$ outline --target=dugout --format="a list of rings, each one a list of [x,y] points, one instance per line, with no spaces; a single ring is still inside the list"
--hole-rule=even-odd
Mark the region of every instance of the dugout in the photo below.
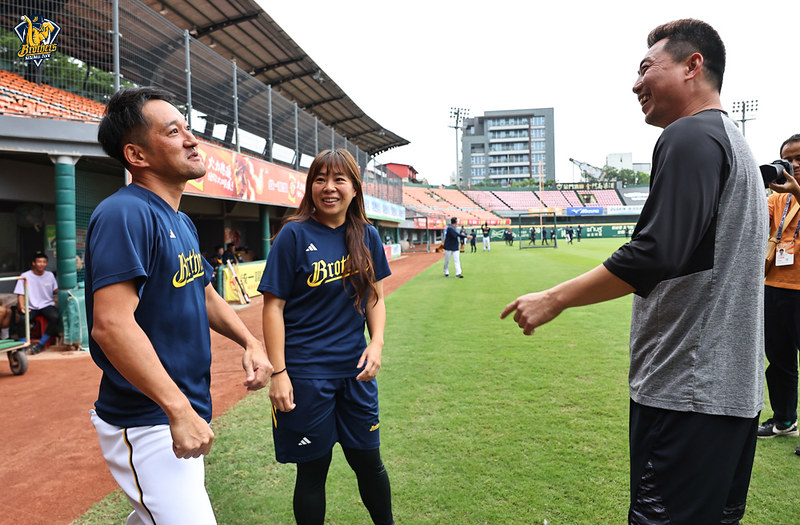
[[[345,147],[364,169],[366,212],[390,238],[402,219],[401,192],[377,175],[371,179],[366,170],[375,154],[409,143],[368,117],[255,2],[172,2],[168,11],[134,0],[118,4],[103,0],[79,0],[38,5],[25,1],[0,6],[1,30],[7,44],[0,52],[0,275],[17,275],[28,268],[29,255],[38,249],[48,251],[64,297],[58,304],[78,309],[61,315],[80,324],[83,305],[74,306],[82,290],[82,257],[89,216],[98,202],[126,183],[121,165],[106,157],[95,139],[104,101],[119,87],[130,85],[157,85],[175,94],[177,106],[185,111],[204,149],[216,162],[206,164],[218,184],[188,185],[181,207],[196,223],[204,252],[225,241],[226,232],[238,232],[243,245],[249,246],[253,259],[266,257],[270,240],[285,213],[296,205],[303,192],[304,171],[318,150]],[[29,29],[17,27],[21,15],[35,12],[58,27],[58,52],[33,63],[18,55],[16,42]]]

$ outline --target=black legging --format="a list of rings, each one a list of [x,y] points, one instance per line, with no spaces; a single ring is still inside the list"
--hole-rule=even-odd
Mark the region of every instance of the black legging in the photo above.
[[[342,447],[345,457],[357,477],[361,498],[375,525],[389,525],[394,524],[391,507],[391,495],[389,478],[381,459],[379,449],[369,450],[361,450]],[[323,525],[326,510],[325,487],[328,471],[332,456],[332,451],[321,458],[308,462],[297,464],[297,475],[293,503],[295,518],[298,525]]]

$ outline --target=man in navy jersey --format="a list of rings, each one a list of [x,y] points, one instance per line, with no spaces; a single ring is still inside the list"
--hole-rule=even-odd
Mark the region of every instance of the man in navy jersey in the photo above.
[[[737,126],[722,110],[720,93],[725,65],[725,46],[716,31],[703,21],[687,19],[663,24],[648,34],[648,49],[633,87],[647,123],[664,129],[654,148],[650,193],[631,238],[599,267],[546,291],[521,296],[507,306],[500,317],[511,314],[527,336],[568,308],[596,303],[634,293],[630,341],[630,492],[629,523],[699,524],[738,523],[744,514],[754,454],[759,413],[764,404],[763,272],[767,234],[767,210],[758,165]]]
[[[210,366],[211,359],[209,327],[242,345],[246,387],[251,391],[265,386],[273,369],[263,347],[211,285],[212,269],[200,253],[197,231],[187,216],[178,210],[185,182],[204,176],[205,166],[196,149],[197,142],[182,114],[170,103],[171,95],[155,88],[129,88],[111,97],[97,137],[107,154],[121,162],[131,174],[132,183],[101,202],[90,218],[86,243],[86,304],[92,359],[104,371],[92,417],[106,462],[134,509],[127,522],[212,524],[216,522],[204,485],[204,455],[210,451],[214,437],[211,427]]]
[[[445,255],[443,264],[445,277],[449,277],[449,264],[451,257],[454,261],[455,269],[457,278],[463,278],[460,261],[459,246],[463,239],[466,238],[466,234],[461,233],[455,228],[458,220],[456,217],[452,217],[448,226],[445,232],[444,245],[444,253]]]

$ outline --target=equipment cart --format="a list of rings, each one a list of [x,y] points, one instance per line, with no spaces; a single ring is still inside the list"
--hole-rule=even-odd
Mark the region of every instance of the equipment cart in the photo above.
[[[28,291],[26,278],[20,277],[0,277],[0,281],[22,280],[24,284],[25,312],[24,315],[25,338],[21,340],[0,340],[0,353],[6,353],[12,373],[15,375],[22,375],[28,370],[28,361],[26,352],[30,345],[30,319],[28,309]]]

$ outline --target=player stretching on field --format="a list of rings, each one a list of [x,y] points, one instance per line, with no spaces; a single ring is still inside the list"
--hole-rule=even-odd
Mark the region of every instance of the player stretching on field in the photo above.
[[[186,181],[204,176],[205,167],[197,152],[197,142],[180,112],[170,102],[170,94],[154,88],[133,88],[120,91],[111,98],[99,128],[98,139],[105,151],[128,169],[134,182],[103,201],[91,216],[86,243],[86,303],[92,357],[104,373],[92,417],[106,462],[134,509],[127,524],[213,524],[216,520],[204,486],[204,455],[210,451],[214,435],[209,425],[212,412],[209,388],[211,355],[209,326],[245,347],[242,363],[246,373],[245,385],[250,391],[264,387],[273,369],[262,346],[210,284],[211,268],[200,253],[196,229],[187,216],[177,210]]]
[[[294,514],[298,524],[322,524],[325,516],[325,483],[334,445],[338,441],[351,468],[355,471],[362,500],[376,524],[393,524],[389,478],[380,457],[378,392],[375,378],[380,368],[386,315],[382,281],[390,272],[378,231],[367,222],[358,165],[345,149],[325,150],[316,157],[308,172],[304,197],[295,215],[286,220],[270,252],[259,289],[264,295],[263,325],[267,350],[276,370],[270,388],[274,440],[277,461],[298,464],[294,495]],[[366,343],[364,333],[365,321],[370,333],[370,343]]]

